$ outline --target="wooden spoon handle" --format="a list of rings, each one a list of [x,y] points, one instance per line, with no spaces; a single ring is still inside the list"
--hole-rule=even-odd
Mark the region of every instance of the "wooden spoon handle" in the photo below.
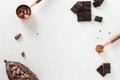
[[[120,40],[120,32],[119,34],[112,38],[110,41],[112,43],[118,40],[119,38]]]
[[[29,7],[32,7],[40,2],[42,0],[37,0]]]
[[[42,0],[37,0],[36,3],[38,3]]]

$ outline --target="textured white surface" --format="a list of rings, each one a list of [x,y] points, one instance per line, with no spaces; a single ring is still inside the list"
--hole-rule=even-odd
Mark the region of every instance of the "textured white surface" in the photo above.
[[[32,71],[36,73],[40,80],[95,80],[119,80],[120,78],[119,73],[120,75],[120,44],[119,46],[120,41],[118,41],[111,45],[107,47],[106,48],[104,53],[100,55],[96,53],[94,49],[96,44],[101,43],[103,43],[111,38],[111,37],[120,32],[120,4],[119,6],[120,0],[105,0],[105,1],[101,7],[97,8],[92,8],[92,14],[93,20],[96,15],[104,17],[103,23],[99,23],[94,21],[88,22],[77,22],[77,18],[76,15],[71,12],[70,9],[78,0],[44,0],[40,3],[32,8],[33,15],[29,21],[24,21],[24,22],[18,19],[15,13],[15,11],[18,5],[22,4],[26,4],[30,5],[35,0],[1,0],[0,5],[0,40],[0,80],[8,80],[5,70],[5,66],[3,60],[5,59],[13,61],[17,61],[21,62],[29,67]],[[96,70],[96,68],[100,66],[101,64],[107,62],[111,63],[111,67],[112,73],[107,75],[103,78]],[[18,33],[22,33],[22,38],[18,41],[14,40],[14,36]],[[26,54],[26,58],[24,59],[20,54],[23,50]],[[110,35],[107,33],[109,32],[113,33]],[[99,30],[103,30],[100,34]],[[40,33],[37,36],[36,33]],[[99,37],[99,39],[96,38]]]

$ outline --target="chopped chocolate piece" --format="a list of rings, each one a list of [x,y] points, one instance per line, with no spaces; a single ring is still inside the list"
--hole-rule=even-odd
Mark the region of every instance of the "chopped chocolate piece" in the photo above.
[[[84,8],[82,4],[78,2],[70,9],[75,13],[77,13],[81,11],[84,11]]]
[[[101,75],[102,76],[104,77],[106,74],[107,73],[104,73],[103,69],[103,65],[100,66],[100,68],[99,66],[97,70]]]
[[[84,9],[85,10],[77,13],[78,21],[91,21],[91,1],[79,1],[79,3],[81,3],[83,5]]]
[[[8,76],[9,80],[39,80],[35,74],[27,67],[19,62],[16,62],[4,60],[4,61],[6,64],[6,72]],[[12,68],[12,72],[11,70]]]
[[[94,0],[93,5],[94,7],[98,7],[101,6],[104,0]]]
[[[99,2],[93,2],[93,6],[96,7],[100,6]]]
[[[110,64],[111,63],[103,63],[104,68],[104,72],[107,73],[111,73]]]
[[[91,21],[91,1],[79,1],[70,9],[75,13],[77,13],[77,17],[78,21]]]
[[[104,17],[96,16],[94,20],[94,21],[101,22],[102,22],[103,18]]]

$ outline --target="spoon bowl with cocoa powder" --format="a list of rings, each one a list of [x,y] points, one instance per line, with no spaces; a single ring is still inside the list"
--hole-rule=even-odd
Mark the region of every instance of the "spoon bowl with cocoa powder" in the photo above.
[[[120,32],[119,34],[112,38],[108,41],[102,45],[103,44],[98,44],[95,49],[98,54],[99,52],[99,54],[103,52],[105,47],[110,44],[118,40],[119,38],[120,40]]]

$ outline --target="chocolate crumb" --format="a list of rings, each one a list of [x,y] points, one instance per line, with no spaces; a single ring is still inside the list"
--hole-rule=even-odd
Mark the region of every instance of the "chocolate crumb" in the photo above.
[[[108,32],[108,34],[111,34],[111,32]]]
[[[39,33],[36,33],[36,35],[39,35]]]
[[[22,52],[21,55],[23,57],[25,57],[25,52]]]
[[[99,32],[102,32],[100,29]]]

